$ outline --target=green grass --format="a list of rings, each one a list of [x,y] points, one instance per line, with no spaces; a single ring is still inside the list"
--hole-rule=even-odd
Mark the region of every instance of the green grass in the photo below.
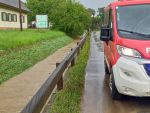
[[[67,82],[66,80],[64,89],[56,94],[56,97],[53,104],[52,105],[51,110],[50,108],[50,113],[80,113],[81,109],[81,101],[84,84],[85,70],[87,64],[89,53],[90,48],[90,44],[89,37],[88,39],[79,57],[78,57],[76,65],[70,69],[69,70],[66,75],[67,75]]]
[[[72,41],[72,39],[64,34],[65,33],[54,31],[54,34],[51,30],[49,33],[49,35],[50,36],[55,36],[50,39],[47,39],[41,40],[41,38],[33,39],[36,37],[34,36],[32,37],[34,37],[31,42],[35,42],[35,40],[38,41],[31,46],[27,48],[22,48],[16,51],[10,51],[9,53],[0,56],[0,84],[1,84],[5,81],[19,74],[27,69],[31,67],[38,62],[42,60],[48,56],[53,53],[60,48],[61,48],[66,45]],[[26,39],[22,38],[23,39],[17,39],[22,41],[25,40],[27,41],[26,43],[29,44],[28,41],[27,40],[31,38]],[[35,31],[35,33],[36,35],[40,35],[37,31]],[[41,32],[41,35],[41,37],[42,35],[44,39],[44,34],[43,34]],[[17,31],[13,31],[15,35]],[[45,34],[47,37],[48,35],[46,32]],[[6,42],[10,43],[9,41],[5,40]],[[1,32],[7,32],[5,31],[0,31]],[[21,44],[21,42],[19,46],[23,45]],[[29,31],[25,31],[23,32],[28,32]],[[9,40],[9,37],[5,37],[8,38]],[[24,34],[28,35],[26,33]],[[53,35],[50,34],[52,33]],[[3,42],[4,44],[4,39]],[[11,45],[10,47],[12,47]],[[59,34],[56,34],[57,33]],[[42,41],[39,41],[40,40]]]
[[[66,35],[62,32],[58,31],[42,30],[33,30],[29,29],[31,30],[25,30],[22,32],[21,32],[18,30],[0,30],[0,51],[10,50],[26,46],[31,45],[37,42],[50,39],[54,39],[54,38],[59,36],[63,36]]]

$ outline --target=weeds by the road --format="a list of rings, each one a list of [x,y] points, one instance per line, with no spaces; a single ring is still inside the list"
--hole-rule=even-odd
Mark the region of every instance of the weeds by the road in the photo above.
[[[76,65],[70,69],[69,70],[66,75],[67,75],[67,82],[66,80],[64,89],[56,94],[56,97],[51,109],[50,108],[50,113],[80,113],[81,108],[81,101],[83,89],[84,83],[84,79],[85,69],[87,64],[89,53],[90,48],[90,44],[89,37],[82,51],[81,52],[80,56],[78,57]]]
[[[22,47],[31,45],[37,42],[47,40],[54,39],[56,37],[62,36],[66,35],[62,32],[58,31],[42,30],[34,30],[28,29],[30,30],[25,30],[21,32],[18,30],[1,30],[0,33],[0,51],[3,51],[15,49],[17,48],[17,49]]]
[[[48,56],[49,55],[53,53],[60,48],[66,45],[72,41],[72,39],[64,34],[61,37],[62,33],[60,36],[54,35],[57,37],[54,37],[50,40],[41,41],[32,45],[30,48],[24,48],[18,51],[12,51],[8,54],[1,56],[0,57],[0,84],[12,77],[24,71],[28,68],[32,66],[37,63],[37,62],[42,60]],[[38,33],[37,34],[38,36]]]

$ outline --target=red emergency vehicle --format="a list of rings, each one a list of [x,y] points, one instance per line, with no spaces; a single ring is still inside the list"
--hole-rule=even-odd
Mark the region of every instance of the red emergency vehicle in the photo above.
[[[123,95],[127,95],[141,97],[150,97],[150,0],[122,0],[115,2],[111,3],[108,7],[105,8],[105,15],[104,24],[102,28],[101,29],[101,35],[100,37],[103,42],[104,40],[104,50],[105,68],[105,72],[110,75],[109,80],[109,85],[111,93],[112,98],[115,99],[120,99]]]

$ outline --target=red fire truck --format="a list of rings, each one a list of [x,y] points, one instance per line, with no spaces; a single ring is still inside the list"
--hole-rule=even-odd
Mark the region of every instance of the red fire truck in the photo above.
[[[100,39],[105,42],[104,43],[104,55],[105,69],[106,75],[109,74],[109,85],[111,93],[112,98],[115,99],[120,99],[123,95],[127,95],[141,97],[149,97],[150,95],[150,0],[119,0],[121,1],[114,2],[105,8],[105,17],[103,26],[101,29],[101,34]]]

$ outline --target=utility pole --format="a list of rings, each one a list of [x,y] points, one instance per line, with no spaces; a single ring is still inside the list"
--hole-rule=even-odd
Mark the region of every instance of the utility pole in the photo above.
[[[21,0],[19,0],[19,9],[20,21],[20,30],[22,31],[23,30],[22,25],[22,11],[21,4]]]

